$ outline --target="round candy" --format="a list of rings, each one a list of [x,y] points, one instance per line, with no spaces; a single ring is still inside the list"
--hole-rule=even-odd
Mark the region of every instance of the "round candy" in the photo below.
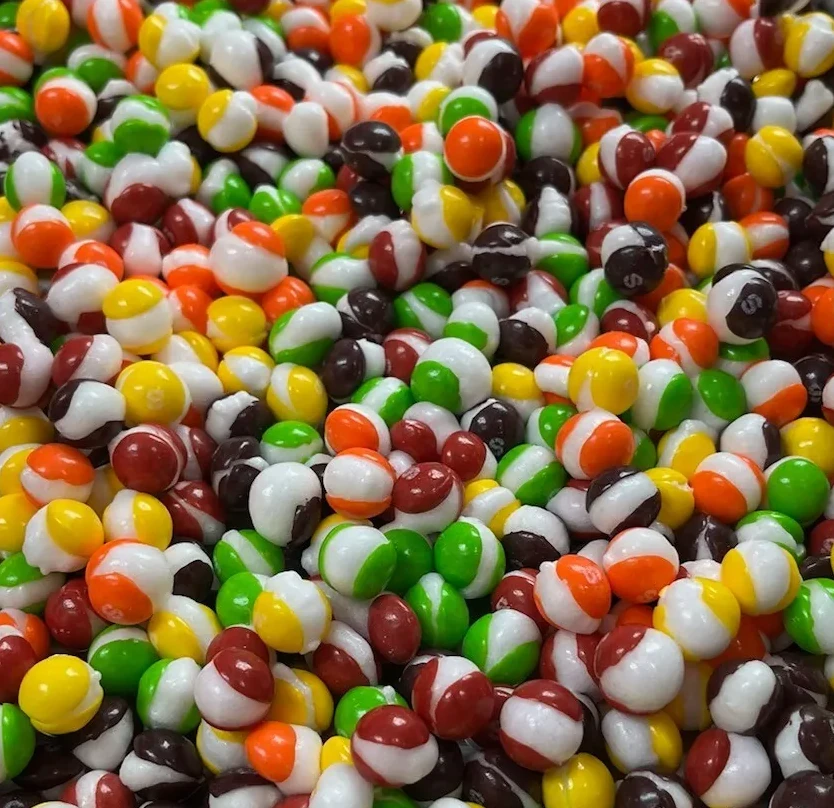
[[[798,568],[793,556],[780,546],[770,541],[756,540],[742,543],[728,552],[721,563],[721,581],[734,593],[743,613],[753,615],[770,614],[780,611],[792,602],[799,589],[800,583]]]
[[[160,660],[149,667],[143,674],[139,682],[137,698],[137,710],[144,726],[149,729],[166,729],[185,734],[194,730],[200,722],[200,715],[194,702],[194,686],[201,667],[192,659],[185,657],[174,660]]]
[[[580,634],[592,634],[598,629],[611,604],[611,588],[603,569],[593,561],[578,555],[566,555],[556,561],[542,564],[535,582],[535,603],[542,616],[553,626]]]

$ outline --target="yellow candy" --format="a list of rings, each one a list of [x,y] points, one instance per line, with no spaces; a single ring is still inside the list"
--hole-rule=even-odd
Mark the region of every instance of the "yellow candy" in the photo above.
[[[0,406],[0,453],[12,447],[33,443],[42,444],[51,442],[54,432],[54,427],[39,408],[15,409],[10,407]]]
[[[211,86],[207,73],[201,68],[193,64],[175,64],[164,69],[157,78],[155,85],[156,97],[170,110],[197,110],[210,93]]]
[[[170,511],[153,495],[122,488],[104,509],[102,519],[105,541],[113,541],[123,539],[129,539],[153,546],[160,550],[164,550],[170,545],[173,534],[173,525]]]
[[[673,701],[665,708],[664,712],[668,713],[680,729],[686,731],[700,731],[709,727],[712,723],[712,718],[708,708],[707,693],[708,683],[714,669],[708,662],[690,662],[685,664],[684,675],[684,681],[680,691]]]
[[[517,224],[521,221],[521,217],[526,205],[526,200],[523,192],[517,184],[508,178],[480,193],[476,198],[476,202],[483,210],[482,222],[484,227],[497,222],[509,222]]]
[[[271,375],[275,365],[271,357],[261,349],[249,346],[243,346],[226,352],[217,369],[217,374],[226,393],[234,393],[243,390],[259,398],[264,398],[268,389]]]
[[[685,475],[679,471],[671,468],[658,467],[646,470],[647,475],[654,482],[661,496],[661,509],[657,519],[675,531],[686,522],[694,511],[694,495]]]
[[[599,166],[598,158],[600,147],[600,142],[595,142],[590,145],[582,152],[577,163],[576,170],[577,179],[580,185],[585,186],[601,180],[601,172]]]
[[[520,501],[514,496],[510,490],[501,486],[494,480],[483,479],[471,482],[464,487],[464,515],[478,519],[488,526],[498,538],[502,538],[504,534],[506,521],[521,505]]]
[[[296,573],[287,572],[278,574],[269,580],[255,601],[252,617],[254,629],[266,644],[280,653],[307,653],[315,648],[325,636],[330,626],[332,614],[329,600],[314,583],[300,578]]]
[[[668,713],[662,711],[646,716],[623,716],[630,723],[627,739],[623,737],[618,738],[619,743],[614,747],[606,742],[606,750],[614,766],[622,772],[626,773],[632,769],[627,762],[636,749],[651,751],[653,759],[649,767],[670,773],[675,772],[682,761],[682,741],[679,729]]]
[[[38,293],[38,280],[36,274],[26,265],[14,259],[0,257],[0,294],[10,289],[17,287],[23,288],[30,292],[34,293]],[[0,223],[2,223],[2,216],[0,216]]]
[[[752,81],[752,89],[755,96],[760,97],[777,96],[789,98],[793,95],[797,82],[797,77],[794,72],[785,68],[776,68],[762,73],[754,77]]]
[[[293,668],[278,663],[273,668],[275,688],[268,719],[309,727],[321,733],[329,727],[333,717],[334,707],[333,699],[328,689],[319,677],[305,669]]]
[[[834,427],[822,418],[804,417],[795,420],[781,429],[782,444],[785,455],[797,455],[812,461],[818,465],[830,480],[834,475]]]
[[[274,368],[266,396],[267,404],[278,421],[289,420],[297,420],[315,426],[323,421],[327,407],[327,395],[320,378],[312,369],[289,363],[282,363]]]
[[[704,323],[709,322],[706,307],[706,295],[695,289],[684,288],[672,292],[662,298],[658,306],[657,316],[660,327],[679,318],[687,318],[696,320]]]
[[[57,654],[38,662],[24,675],[19,694],[19,706],[30,719],[36,730],[52,735],[65,734],[79,730],[91,720],[102,701],[103,691],[99,682],[99,674],[81,659],[63,654]]]
[[[266,316],[262,308],[256,302],[241,296],[231,295],[215,299],[209,306],[207,312],[208,321],[207,335],[217,349],[223,352],[242,346],[259,346],[265,341],[267,327]]]
[[[747,141],[745,148],[745,167],[759,185],[768,188],[779,188],[789,183],[801,168],[803,156],[802,146],[797,138],[783,127],[769,125],[763,127]]]
[[[743,542],[728,552],[721,563],[721,581],[732,593],[740,605],[742,613],[753,616],[777,613],[787,607],[796,596],[801,580],[795,559],[788,551],[775,543],[763,541]]]
[[[834,22],[828,14],[820,13],[813,13],[800,16],[787,26],[784,53],[784,59],[787,66],[801,77],[810,78],[821,75],[834,67]]]
[[[70,17],[67,7],[59,0],[23,0],[18,9],[16,20],[16,27],[20,35],[33,50],[42,54],[50,54],[61,49],[67,42],[70,29]]]
[[[587,0],[576,5],[564,16],[561,27],[565,44],[573,43],[583,45],[587,44],[599,31],[596,10],[598,5],[592,0]]]
[[[107,293],[103,301],[102,310],[105,316],[108,333],[117,339],[125,350],[141,355],[154,353],[161,349],[172,332],[172,314],[162,289],[153,281],[136,278],[132,278],[121,282]]]
[[[200,665],[205,664],[205,655],[210,643],[222,629],[215,613],[209,608],[187,597],[173,595],[166,603],[164,609],[155,613],[148,624],[148,637],[160,657],[174,659],[188,657],[193,659]]]
[[[639,386],[637,366],[628,355],[619,350],[602,347],[591,349],[580,354],[571,366],[568,377],[568,390],[570,398],[580,411],[586,411],[598,406],[618,416],[630,408],[636,400]]]
[[[561,766],[552,768],[545,772],[542,783],[542,791],[544,808],[613,808],[616,791],[614,780],[606,765],[597,758],[587,753],[578,753]]]
[[[478,25],[485,29],[494,31],[496,28],[496,19],[499,8],[498,6],[490,3],[486,3],[475,8],[473,12],[473,18]]]
[[[248,735],[248,731],[227,731],[216,729],[202,720],[197,730],[196,743],[197,750],[203,763],[212,774],[216,775],[229,768],[230,761],[235,761],[230,765],[246,764],[245,741]]]
[[[167,425],[178,423],[185,416],[191,403],[191,397],[187,387],[177,374],[168,366],[156,361],[147,360],[134,363],[126,367],[118,376],[115,385],[125,398],[126,406],[125,418],[129,425],[152,423]]]
[[[330,6],[329,13],[331,23],[344,16],[361,15],[365,13],[366,7],[365,0],[337,0]]]
[[[353,764],[353,760],[351,752],[350,740],[339,736],[335,736],[328,739],[322,746],[320,761],[320,766],[322,771],[332,765],[342,763]]]
[[[34,449],[38,448],[39,444],[25,444],[9,448],[0,454],[0,496],[21,492],[20,475],[26,463],[28,457]]]
[[[698,465],[708,456],[716,452],[716,447],[713,439],[699,422],[692,420],[686,420],[678,427],[665,433],[658,443],[658,465],[669,469],[680,474],[688,481],[693,476]]]
[[[22,492],[0,495],[0,553],[16,553],[22,551],[26,526],[38,510]]]

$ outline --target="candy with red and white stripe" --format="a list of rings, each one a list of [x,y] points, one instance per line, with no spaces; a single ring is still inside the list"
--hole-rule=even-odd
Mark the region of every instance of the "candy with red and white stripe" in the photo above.
[[[60,797],[63,801],[79,808],[133,808],[135,801],[133,794],[122,782],[117,774],[101,770],[94,770],[86,773],[66,787]]]
[[[654,166],[656,158],[655,148],[645,135],[628,125],[622,125],[606,132],[599,142],[598,162],[602,176],[615,187],[625,189],[637,175]]]
[[[556,681],[574,693],[587,695],[595,699],[599,699],[600,693],[595,680],[594,659],[596,648],[601,638],[600,634],[577,634],[561,628],[549,636],[543,645],[539,665],[539,673],[542,678]]]
[[[333,620],[324,638],[311,656],[312,670],[335,696],[341,696],[353,687],[365,686],[378,684],[380,675],[379,666],[372,648],[365,638],[344,622]]]
[[[191,481],[182,480],[162,495],[161,500],[171,515],[174,535],[195,540],[210,547],[217,543],[225,531],[225,515],[218,497],[209,484],[201,480]]]
[[[682,182],[688,198],[699,196],[719,188],[727,160],[727,153],[723,145],[713,137],[692,132],[680,132],[669,137],[657,153],[656,166],[670,171]]]

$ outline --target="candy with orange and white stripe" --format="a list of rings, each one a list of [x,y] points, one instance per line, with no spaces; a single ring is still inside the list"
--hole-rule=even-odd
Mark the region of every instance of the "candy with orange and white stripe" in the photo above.
[[[323,477],[324,492],[328,503],[336,512],[345,517],[364,519],[379,515],[390,506],[392,489],[396,478],[394,471],[383,456],[372,450],[360,448],[352,448],[340,453],[328,464]]]
[[[630,428],[616,416],[600,408],[595,408],[571,417],[559,431],[556,442],[556,455],[571,477],[583,480],[592,479],[604,471],[617,466],[626,465],[630,462],[635,448],[634,436]]]
[[[603,569],[590,559],[575,555],[565,555],[556,561],[543,563],[537,576],[534,591],[535,602],[543,617],[553,626],[580,634],[591,634],[597,631],[611,604],[611,588]]]
[[[661,532],[650,528],[637,527],[625,530],[615,536],[609,543],[603,556],[603,566],[612,590],[616,596],[635,603],[649,603],[656,600],[661,589],[671,583],[677,575],[680,563],[678,553]]]
[[[694,496],[696,509],[713,516],[729,524],[733,524],[759,506],[764,496],[765,482],[761,471],[753,462],[745,457],[727,452],[719,452],[708,456],[698,465],[690,481]]]

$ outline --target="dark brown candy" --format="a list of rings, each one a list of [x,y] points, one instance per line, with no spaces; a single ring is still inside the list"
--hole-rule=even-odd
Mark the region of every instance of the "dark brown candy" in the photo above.
[[[81,729],[65,737],[65,745],[79,761],[91,769],[115,770],[125,757],[133,740],[134,726],[133,715],[129,704],[125,699],[115,696],[105,696],[98,710],[91,720]]]
[[[427,269],[427,278],[451,294],[459,289],[465,284],[478,279],[469,260],[450,260],[442,264],[437,258],[443,253],[437,252],[430,256]]]
[[[198,602],[206,602],[211,594],[214,578],[214,573],[211,561],[197,542],[191,539],[181,540],[177,536],[167,555],[174,571],[173,594],[188,597]]]
[[[143,731],[134,740],[133,749],[126,758],[119,771],[119,775],[123,782],[142,799],[164,799],[173,800],[184,799],[194,793],[202,776],[202,763],[195,747],[187,738],[173,731],[156,729]],[[170,770],[170,775],[158,769]]]
[[[633,244],[630,238],[628,245],[614,250],[607,258],[604,265],[605,278],[614,290],[625,297],[633,297],[650,293],[659,286],[663,279],[668,262],[668,254],[665,239],[655,228],[641,222],[622,226],[631,229],[636,237]]]
[[[368,180],[381,180],[387,177],[400,153],[402,143],[398,134],[390,125],[382,121],[368,120],[354,124],[345,132],[341,142],[346,164],[358,175]]]
[[[707,703],[715,724],[728,731],[740,733],[758,733],[774,719],[784,705],[783,689],[776,674],[761,660],[731,660],[721,664],[711,674],[707,689]],[[751,700],[750,693],[756,693],[756,698]]]
[[[499,321],[499,343],[495,357],[495,363],[509,362],[520,364],[533,369],[550,353],[547,341],[540,331],[524,320],[511,317]]]
[[[569,196],[576,190],[576,181],[573,169],[565,162],[555,157],[544,155],[535,158],[527,162],[520,171],[516,179],[524,194],[529,199],[536,195],[546,186],[551,186],[564,195]]]
[[[834,778],[815,772],[802,772],[790,776],[781,783],[774,793],[769,804],[769,808],[828,808],[834,804]]]
[[[737,538],[733,530],[713,517],[696,511],[684,525],[675,532],[675,546],[682,562],[710,559],[720,563],[728,551],[737,545]]]
[[[813,208],[806,200],[794,197],[783,197],[775,203],[773,210],[787,221],[791,243],[795,243],[807,237],[805,226],[805,220]]]
[[[10,794],[0,795],[0,808],[33,808],[43,803],[43,799],[38,793],[18,791]]]
[[[684,782],[673,775],[662,774],[651,770],[636,770],[627,774],[618,786],[615,801],[615,808],[693,808],[696,804]]]
[[[375,79],[371,88],[372,92],[389,92],[398,95],[404,95],[414,82],[414,76],[411,69],[407,63],[394,62],[379,74]]]
[[[358,288],[350,291],[339,300],[337,308],[341,316],[344,336],[354,339],[367,338],[378,338],[390,332],[394,327],[394,311],[390,296],[383,290],[367,288]]]
[[[124,429],[124,405],[118,406],[118,397],[114,395],[113,387],[95,380],[75,379],[64,384],[55,391],[50,402],[47,413],[50,421],[55,425],[58,436],[63,442],[76,448],[88,450],[106,446]],[[91,410],[96,412],[98,419],[93,420]],[[82,428],[89,430],[82,434]]]
[[[727,204],[720,191],[714,191],[687,201],[686,209],[679,218],[679,222],[690,237],[703,224],[728,220],[730,216]]]
[[[813,209],[806,219],[805,225],[809,239],[819,244],[834,226],[834,193],[829,193],[824,195],[818,200]]]
[[[799,374],[801,380],[807,391],[807,403],[803,415],[810,416],[820,416],[822,406],[822,393],[826,383],[834,373],[834,361],[825,354],[818,353],[808,355],[794,362],[794,367]]]
[[[529,237],[520,227],[506,222],[501,222],[489,226],[480,232],[473,244],[472,267],[475,273],[482,279],[501,287],[507,287],[524,276],[532,267],[528,250]]]
[[[25,790],[49,791],[57,789],[83,774],[85,770],[83,763],[69,751],[64,749],[57,741],[50,739],[36,747],[34,754],[25,769],[15,779],[15,783]]]
[[[648,527],[656,520],[661,508],[661,498],[657,487],[653,485],[646,475],[635,468],[627,466],[620,466],[608,470],[597,476],[588,487],[586,495],[586,508],[595,527],[612,536],[626,529],[636,527]]]
[[[404,668],[396,685],[396,689],[403,697],[407,702],[411,702],[412,691],[417,677],[426,663],[435,657],[445,655],[444,652],[436,651],[432,651],[413,658]]]
[[[798,290],[798,285],[793,274],[782,261],[770,259],[758,259],[751,262],[751,266],[771,282],[777,291],[790,290]]]
[[[7,120],[0,124],[0,161],[10,163],[23,153],[30,151],[40,151],[49,141],[41,126],[22,119]]]
[[[768,658],[768,662],[776,674],[782,686],[786,705],[817,704],[821,706],[825,705],[828,699],[829,687],[824,673],[821,668],[807,657],[796,653],[784,653],[777,655],[773,655]]]
[[[219,798],[231,795],[240,799],[241,808],[249,803],[250,796],[246,790],[253,789],[271,789],[275,791],[277,801],[279,792],[275,784],[256,773],[253,769],[246,767],[241,767],[225,771],[211,780],[208,789],[210,798]]]
[[[827,275],[827,269],[818,243],[807,238],[792,245],[785,256],[784,261],[794,275],[800,289]]]
[[[506,556],[508,570],[514,570],[526,568],[538,569],[540,565],[546,561],[557,561],[561,554],[544,536],[528,531],[515,531],[504,535],[502,543]]]
[[[471,410],[463,416],[462,426],[482,439],[498,460],[508,451],[524,441],[524,424],[517,410],[512,405],[497,399],[491,398]]]
[[[13,300],[13,311],[19,317],[31,328],[36,338],[49,347],[64,330],[63,326],[54,315],[45,301],[23,288],[15,288],[9,292]],[[3,316],[7,316],[12,313],[5,309]]]
[[[213,402],[206,413],[205,424],[206,431],[218,444],[230,438],[243,437],[250,437],[260,438],[264,432],[275,420],[266,404],[256,397],[245,391],[240,391],[222,397]]]
[[[394,220],[399,217],[400,211],[394,200],[389,187],[379,182],[368,180],[360,180],[349,190],[348,195],[353,209],[357,217],[361,219],[368,216],[384,216]]]
[[[771,752],[779,767],[783,776],[789,776],[804,770],[815,770],[828,775],[834,774],[834,714],[815,704],[804,704],[785,711],[774,727],[770,740]]]
[[[413,800],[428,803],[444,797],[459,797],[464,774],[464,764],[462,752],[457,742],[453,741],[438,739],[438,760],[431,772],[415,783],[405,786],[403,790]]]
[[[824,555],[810,555],[805,558],[800,565],[800,573],[804,581],[808,580],[821,578],[830,579],[834,579],[834,570],[832,569],[831,554]]]
[[[342,338],[335,343],[326,357],[322,367],[320,376],[328,396],[337,402],[345,401],[354,393],[366,378],[366,362],[365,355],[358,340]]]
[[[834,138],[829,135],[825,135],[815,139],[804,151],[802,167],[802,174],[815,196],[819,197],[834,190],[834,160],[829,159],[829,151],[834,145]]]
[[[487,808],[526,808],[531,804],[538,804],[542,803],[541,775],[521,767],[514,762],[502,751],[491,749],[478,754],[467,763],[464,770],[462,799],[479,804]]]
[[[220,444],[214,454],[211,466],[211,483],[228,517],[244,515],[248,520],[248,505],[249,491],[255,478],[269,463],[260,455],[260,442],[253,437],[230,438]]]

